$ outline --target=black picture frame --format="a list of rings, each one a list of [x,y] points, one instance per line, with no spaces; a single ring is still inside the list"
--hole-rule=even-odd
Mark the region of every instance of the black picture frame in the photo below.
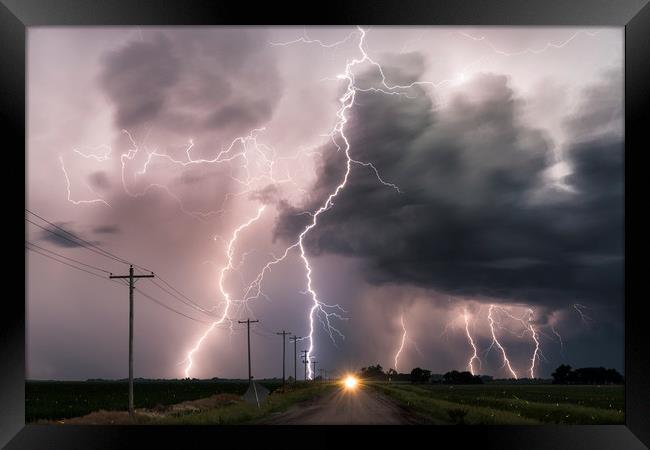
[[[3,141],[9,146],[4,153],[11,168],[26,162],[19,149],[25,146],[26,26],[128,25],[292,25],[529,25],[616,26],[625,27],[625,195],[626,210],[625,250],[628,260],[631,255],[628,202],[632,169],[640,167],[639,159],[649,148],[647,126],[643,119],[647,116],[650,73],[650,7],[647,0],[487,0],[436,2],[423,0],[331,1],[325,3],[225,2],[201,0],[144,0],[136,1],[100,0],[0,0],[0,110]],[[250,439],[287,445],[316,445],[323,429],[316,427],[251,427],[246,429],[229,427],[77,426],[25,425],[25,305],[20,301],[20,288],[14,296],[7,295],[0,336],[0,364],[2,376],[0,387],[0,444],[10,449],[27,448],[129,448],[135,441],[145,442],[148,447],[194,446],[201,440],[214,446],[224,442],[227,437],[247,440],[232,445],[252,446]],[[460,449],[471,444],[499,448],[635,449],[650,446],[650,392],[649,331],[643,311],[645,296],[633,296],[627,270],[625,288],[625,425],[597,426],[570,426],[566,425],[466,427],[407,428],[391,427],[328,427],[321,444],[335,445],[339,433],[362,432],[373,442],[392,437],[405,444],[451,442]],[[21,203],[15,188],[21,180],[4,186],[16,203]],[[8,217],[17,223],[17,204]]]

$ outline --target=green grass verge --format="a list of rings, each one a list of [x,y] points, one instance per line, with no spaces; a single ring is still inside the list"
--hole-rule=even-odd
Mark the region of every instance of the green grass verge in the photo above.
[[[623,400],[623,391],[621,386],[608,386],[603,389],[598,386],[493,386],[489,385],[475,386],[443,386],[373,383],[372,386],[435,422],[457,423],[461,420],[468,424],[520,424],[543,423],[576,424],[624,424],[624,414],[622,410],[612,409],[613,404],[620,406]],[[587,399],[591,399],[590,404],[603,407],[583,406]],[[569,403],[570,398],[578,404]],[[565,401],[552,401],[561,399]],[[551,401],[539,401],[546,399]]]
[[[207,425],[222,424],[226,425],[252,423],[272,413],[284,411],[295,404],[315,398],[328,392],[337,386],[333,383],[327,383],[311,384],[307,383],[288,388],[284,393],[279,390],[272,393],[261,403],[260,407],[243,402],[203,411],[161,418],[145,419],[143,423],[170,425]]]
[[[411,410],[426,418],[433,424],[451,424],[461,422],[467,424],[539,424],[539,421],[523,417],[519,414],[485,407],[465,405],[435,398],[407,389],[403,386],[391,386],[383,384],[371,384],[371,386],[401,403]],[[462,415],[462,419],[456,418]]]

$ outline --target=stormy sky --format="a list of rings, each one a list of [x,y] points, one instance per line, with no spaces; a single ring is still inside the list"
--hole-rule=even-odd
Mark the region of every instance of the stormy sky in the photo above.
[[[27,377],[41,379],[124,378],[128,373],[128,287],[105,279],[107,272],[126,274],[129,266],[94,250],[100,248],[156,273],[158,279],[137,281],[135,299],[135,375],[143,377],[245,377],[247,369],[244,318],[260,319],[251,332],[254,377],[281,376],[282,329],[304,337],[297,350],[310,348],[318,366],[338,372],[377,363],[404,372],[418,366],[440,373],[455,369],[502,377],[510,376],[495,341],[502,345],[518,376],[548,376],[561,363],[624,369],[623,223],[623,29],[605,28],[310,27],[34,28],[28,31],[28,103],[27,208],[51,222],[28,215],[26,240],[59,261],[31,251],[27,253]],[[293,346],[287,342],[288,372],[293,373]],[[308,273],[321,308],[316,308],[308,284]],[[99,277],[73,269],[61,260],[85,268]],[[87,241],[66,240],[64,229]],[[474,343],[478,358],[469,365]]]

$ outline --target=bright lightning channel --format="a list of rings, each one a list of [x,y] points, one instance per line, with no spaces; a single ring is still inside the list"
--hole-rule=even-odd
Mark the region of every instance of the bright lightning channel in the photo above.
[[[465,329],[468,340],[473,350],[473,353],[468,362],[468,366],[469,370],[472,375],[477,375],[474,369],[473,362],[475,359],[478,360],[479,364],[482,363],[478,357],[477,348],[474,340],[470,332],[469,327],[469,316],[466,310],[464,312]]]
[[[62,157],[59,155],[59,159],[61,166],[61,168],[64,174],[66,182],[67,196],[67,200],[72,203],[76,205],[85,204],[102,203],[110,207],[110,205],[104,200],[100,198],[89,200],[75,200],[71,199],[70,180]]]
[[[488,317],[489,325],[492,337],[492,342],[490,348],[496,344],[501,351],[504,362],[504,366],[507,366],[508,369],[513,378],[517,379],[518,377],[517,373],[512,369],[511,365],[504,348],[501,344],[496,336],[494,329],[494,319],[492,315],[494,307],[494,305],[490,305],[488,312]]]
[[[398,370],[398,361],[405,344],[407,336],[407,332],[406,327],[404,322],[404,318],[403,313],[400,318],[400,322],[403,330],[400,346],[394,357],[394,367],[397,372]]]
[[[230,296],[227,291],[224,285],[225,275],[234,268],[233,263],[233,259],[235,244],[240,233],[259,219],[266,206],[261,206],[258,210],[256,216],[250,219],[236,228],[228,244],[226,253],[227,259],[227,264],[221,269],[219,279],[219,289],[225,303],[225,307],[221,316],[218,321],[213,322],[203,335],[200,338],[192,349],[187,353],[187,365],[184,371],[185,377],[188,378],[193,365],[193,355],[199,350],[202,343],[205,339],[214,329],[218,325],[224,323],[228,318],[228,314],[231,302]]]

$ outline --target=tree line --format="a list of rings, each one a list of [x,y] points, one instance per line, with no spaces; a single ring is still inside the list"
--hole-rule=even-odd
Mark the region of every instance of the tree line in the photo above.
[[[358,374],[360,378],[379,381],[409,381],[413,383],[426,383],[435,382],[445,384],[483,384],[490,381],[492,377],[473,375],[467,371],[459,371],[455,370],[449,371],[442,375],[434,374],[429,370],[418,367],[412,369],[410,373],[399,373],[392,368],[385,371],[381,364],[377,364],[362,368]],[[614,369],[607,369],[603,367],[590,367],[574,369],[568,365],[562,364],[551,374],[553,384],[624,384],[624,377]]]
[[[591,367],[574,369],[569,365],[561,364],[552,374],[553,384],[620,384],[624,383],[624,377],[614,369],[607,369],[603,367]]]
[[[409,381],[413,383],[427,383],[431,382],[434,376],[430,370],[415,367],[410,373],[399,373],[392,368],[387,371],[384,370],[380,364],[375,365],[362,368],[359,374],[360,378],[381,381]],[[441,375],[435,376],[435,381],[447,384],[483,384],[483,380],[480,376],[476,376],[466,371],[461,372],[453,370]]]

